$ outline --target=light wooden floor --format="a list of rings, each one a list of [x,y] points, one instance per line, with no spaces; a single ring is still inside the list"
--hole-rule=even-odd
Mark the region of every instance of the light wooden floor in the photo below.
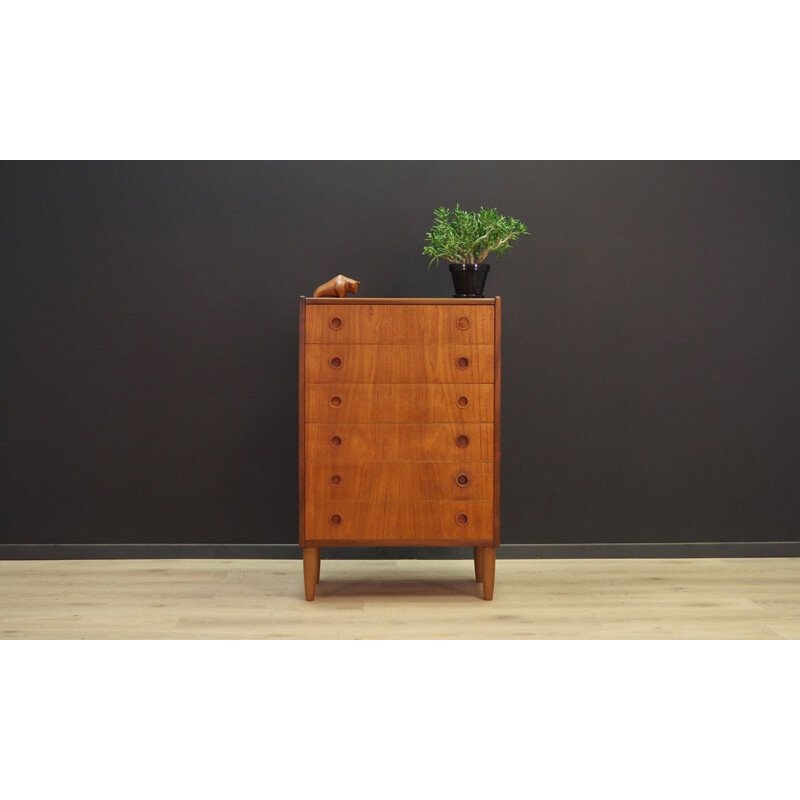
[[[0,639],[250,639],[271,638],[304,639],[800,639],[800,558],[778,559],[690,559],[498,560],[494,601],[482,601],[471,561],[359,561],[323,560],[316,601],[305,602],[300,560],[156,560],[0,561]]]

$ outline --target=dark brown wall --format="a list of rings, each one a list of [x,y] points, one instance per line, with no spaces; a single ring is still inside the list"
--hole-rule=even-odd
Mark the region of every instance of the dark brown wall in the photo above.
[[[800,168],[797,163],[514,163],[458,162],[124,163],[5,163],[0,167],[1,349],[0,544],[117,543],[291,543],[296,541],[296,298],[339,271],[363,280],[362,294],[380,296],[451,295],[446,266],[428,272],[420,250],[435,205],[494,206],[527,222],[533,233],[491,269],[487,292],[504,296],[503,539],[509,543],[797,541],[800,507]]]

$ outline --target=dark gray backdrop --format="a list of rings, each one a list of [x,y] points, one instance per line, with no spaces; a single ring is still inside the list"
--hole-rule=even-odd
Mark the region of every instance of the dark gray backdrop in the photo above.
[[[293,544],[297,534],[296,449],[297,298],[339,271],[360,279],[365,296],[447,296],[453,293],[445,264],[428,273],[421,248],[436,205],[494,206],[525,221],[533,233],[492,267],[486,293],[503,295],[503,541],[510,544],[593,545],[581,552],[599,553],[607,543],[796,542],[800,537],[800,168],[797,163],[398,162],[122,163],[5,163],[0,166],[2,378],[1,554],[59,554],[58,548],[14,548],[18,545]],[[174,551],[202,555],[208,547]]]

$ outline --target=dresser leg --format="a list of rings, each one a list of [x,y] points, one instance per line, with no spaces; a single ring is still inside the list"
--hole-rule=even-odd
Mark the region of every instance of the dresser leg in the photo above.
[[[321,550],[317,547],[316,566],[316,581],[315,579],[316,584],[319,584],[320,578],[321,556]]]
[[[495,547],[485,547],[481,548],[482,554],[482,569],[484,600],[491,601],[493,596],[495,577]]]
[[[482,582],[483,579],[482,574],[482,548],[478,547],[474,547],[474,560],[475,578],[477,582]]]
[[[318,547],[306,546],[303,550],[303,562],[305,593],[307,601],[312,601],[315,596],[316,585],[319,573],[319,566],[320,556]]]

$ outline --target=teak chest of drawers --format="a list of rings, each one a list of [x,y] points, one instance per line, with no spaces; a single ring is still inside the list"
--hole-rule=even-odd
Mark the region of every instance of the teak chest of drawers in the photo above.
[[[299,424],[299,542],[303,550],[305,597],[313,601],[319,577],[321,546],[473,546],[476,577],[483,585],[484,599],[493,599],[496,547],[499,543],[500,373],[501,298],[474,299],[300,298]]]

